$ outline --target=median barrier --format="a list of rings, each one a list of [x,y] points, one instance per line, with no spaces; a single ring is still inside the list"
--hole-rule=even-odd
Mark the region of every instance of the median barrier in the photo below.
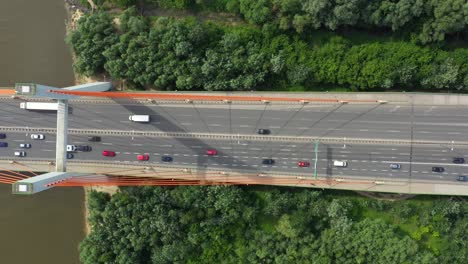
[[[342,144],[346,141],[346,144],[351,144],[394,145],[452,145],[459,146],[468,145],[468,141],[458,141],[455,143],[451,141],[436,141],[414,140],[373,139],[369,138],[346,138],[346,140],[340,137],[307,137],[303,136],[299,137],[289,136],[273,136],[237,134],[197,133],[167,132],[120,130],[78,129],[71,128],[67,130],[69,135],[99,135],[120,136],[139,137],[172,138],[184,138],[201,139],[251,141],[284,142],[297,142],[312,143],[318,141],[323,144],[325,143],[336,144]],[[20,127],[0,127],[0,131],[6,132],[29,133],[44,133],[55,134],[57,129],[53,128]]]

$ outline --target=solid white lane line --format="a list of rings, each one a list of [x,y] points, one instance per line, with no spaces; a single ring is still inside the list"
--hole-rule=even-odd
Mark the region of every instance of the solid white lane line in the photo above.
[[[113,145],[113,143],[101,143],[104,145]]]

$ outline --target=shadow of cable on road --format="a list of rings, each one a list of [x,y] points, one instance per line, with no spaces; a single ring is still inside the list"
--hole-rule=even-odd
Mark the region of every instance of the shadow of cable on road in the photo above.
[[[227,169],[227,170],[241,173],[245,173],[245,171],[252,171],[252,174],[257,174],[259,173],[258,169],[236,158],[230,156],[226,158],[222,156],[228,156],[227,154],[220,150],[220,148],[216,148],[208,144],[201,139],[193,138],[188,140],[180,138],[172,138],[180,144],[190,149],[193,144],[200,146],[203,152],[197,156],[197,169],[209,169],[220,170]],[[130,99],[112,98],[115,102],[129,111],[130,113],[138,115],[150,115],[151,120],[158,120],[158,123],[151,122],[145,125],[150,126],[163,132],[188,133],[188,131],[184,127],[177,123],[176,118],[166,111],[165,106],[153,101],[153,103],[158,109],[151,108],[136,100]],[[208,171],[201,172],[201,170],[196,174],[198,180],[209,180],[207,173]],[[205,155],[205,151],[209,149],[217,149],[217,157]],[[210,167],[209,164],[210,161],[222,166],[220,167]],[[224,166],[220,164],[237,164],[237,167]]]

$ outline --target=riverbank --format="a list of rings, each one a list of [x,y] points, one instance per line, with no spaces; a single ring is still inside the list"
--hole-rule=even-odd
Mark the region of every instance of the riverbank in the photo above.
[[[83,211],[85,227],[84,225],[85,236],[86,235],[87,236],[91,232],[91,228],[90,224],[88,220],[89,216],[88,202],[89,192],[94,191],[103,192],[107,193],[112,196],[114,194],[118,191],[118,187],[116,186],[86,186],[88,187],[83,187],[84,191],[84,213]]]

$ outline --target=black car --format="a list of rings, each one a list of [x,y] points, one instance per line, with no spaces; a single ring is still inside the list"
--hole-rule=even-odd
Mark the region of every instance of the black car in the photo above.
[[[172,162],[173,160],[174,159],[170,156],[162,156],[161,160],[164,162]]]
[[[79,151],[81,151],[88,152],[92,150],[91,146],[83,145],[78,145],[80,146],[76,146],[76,150]]]
[[[266,135],[270,134],[272,132],[268,129],[258,129],[257,133],[259,134]]]
[[[88,139],[88,141],[95,142],[99,142],[101,141],[101,137],[97,136],[89,136]]]
[[[275,164],[275,160],[271,159],[263,159],[262,163],[266,165],[270,165]]]
[[[457,179],[457,181],[462,181],[467,182],[468,180],[468,176],[458,176]]]
[[[6,134],[4,133],[0,133],[0,139],[2,139],[6,138]]]
[[[458,164],[460,164],[465,163],[465,159],[462,157],[454,157],[453,159],[453,163]]]
[[[444,172],[444,168],[442,167],[432,167],[432,172],[436,172],[440,173]]]
[[[71,153],[67,153],[66,158],[69,159],[73,159],[74,157],[75,156]]]

